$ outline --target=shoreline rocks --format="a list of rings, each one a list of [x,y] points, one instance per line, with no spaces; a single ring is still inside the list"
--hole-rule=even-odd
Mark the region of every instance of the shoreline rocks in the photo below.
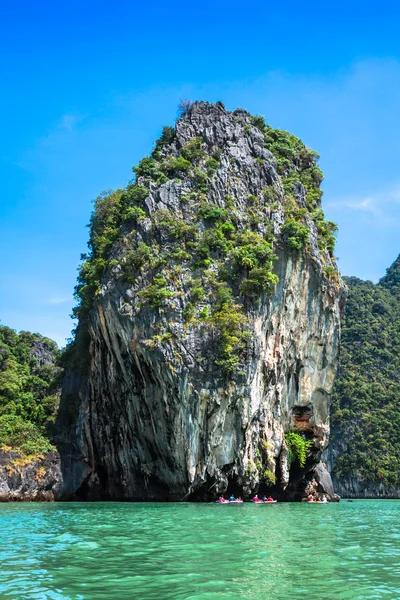
[[[61,483],[61,470],[60,457],[57,451],[49,452],[44,455],[34,456],[26,456],[17,451],[9,450],[0,450],[0,502],[7,502],[52,501],[58,499]]]

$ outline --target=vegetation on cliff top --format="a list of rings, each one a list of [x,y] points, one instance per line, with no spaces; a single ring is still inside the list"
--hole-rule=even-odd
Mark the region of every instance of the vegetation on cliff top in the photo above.
[[[90,224],[89,253],[83,256],[75,292],[78,303],[73,313],[84,322],[105,279],[120,279],[135,286],[139,308],[160,310],[168,304],[175,309],[179,294],[176,282],[191,289],[183,311],[188,326],[200,325],[216,332],[220,344],[214,363],[226,376],[238,370],[249,334],[243,309],[246,302],[256,303],[260,294],[272,292],[278,280],[273,271],[276,242],[285,243],[295,252],[305,251],[310,240],[310,218],[315,223],[320,251],[333,253],[336,225],[325,220],[320,206],[322,173],[317,165],[318,155],[294,136],[266,125],[263,118],[249,116],[242,121],[243,135],[252,135],[252,126],[264,134],[264,145],[274,155],[284,189],[269,184],[259,193],[240,200],[244,209],[238,209],[238,199],[229,193],[229,181],[223,202],[213,199],[213,184],[224,148],[220,148],[210,156],[203,138],[195,136],[180,147],[173,127],[165,127],[152,153],[133,168],[136,179],[124,189],[102,194],[96,201]],[[165,208],[150,211],[145,201],[161,185],[168,182],[180,185],[179,209],[173,211]],[[285,220],[278,241],[272,227],[273,215],[278,206],[283,209]],[[156,348],[159,343],[168,343],[172,336],[170,331],[157,331],[148,344],[149,348]],[[295,187],[301,184],[305,187],[305,206],[298,205]],[[263,159],[253,158],[259,169],[264,167]],[[189,105],[183,113],[184,117],[191,113]],[[183,279],[183,271],[192,273]]]
[[[382,483],[390,487],[400,487],[400,305],[398,293],[400,288],[400,256],[377,285],[352,277],[345,279],[349,291],[342,327],[342,340],[340,364],[337,378],[335,382],[331,412],[331,445],[334,452],[338,453],[333,472],[338,478],[347,479],[353,478],[361,482]]]
[[[55,342],[40,335],[22,331],[18,334],[7,326],[0,326],[0,447],[6,447],[19,450],[26,454],[34,454],[43,453],[54,448],[49,441],[54,432],[53,429],[58,402],[57,387],[60,370],[55,363],[59,353]],[[41,355],[44,359],[40,360]]]

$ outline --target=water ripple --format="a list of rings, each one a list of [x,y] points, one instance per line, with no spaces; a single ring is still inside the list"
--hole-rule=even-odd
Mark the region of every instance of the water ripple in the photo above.
[[[257,507],[251,505],[221,506],[214,504],[118,504],[114,503],[80,504],[0,504],[0,598],[55,600],[108,600],[112,599],[185,600],[271,598],[275,600],[363,600],[400,598],[400,501],[359,501],[329,505],[285,504]]]

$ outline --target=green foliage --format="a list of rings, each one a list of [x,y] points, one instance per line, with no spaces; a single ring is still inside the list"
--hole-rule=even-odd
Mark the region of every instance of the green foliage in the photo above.
[[[263,237],[256,233],[250,231],[246,231],[238,236],[236,240],[237,246],[230,254],[230,258],[234,264],[249,271],[261,267],[272,267],[273,261],[277,258],[272,249],[272,244],[266,241]]]
[[[206,306],[202,308],[199,313],[199,318],[203,320],[206,320],[209,316],[209,308],[210,307]]]
[[[325,221],[323,212],[320,208],[312,213],[312,218],[316,226],[318,233],[318,243],[321,250],[328,250],[331,255],[332,255],[336,243],[336,239],[335,234],[338,229],[337,225],[331,221]]]
[[[271,471],[267,469],[263,472],[263,478],[266,482],[267,484],[271,485],[271,486],[276,484],[276,475]]]
[[[54,433],[53,429],[58,402],[57,389],[61,370],[56,364],[60,354],[54,341],[32,333],[21,331],[19,335],[13,330],[5,326],[0,326],[0,444],[20,449],[22,452],[32,454],[46,451],[52,448],[49,438]],[[47,355],[50,363],[40,365],[32,353],[38,345]]]
[[[155,147],[152,153],[152,158],[159,159],[161,155],[161,151],[167,146],[171,144],[175,141],[175,128],[168,126],[162,128],[162,133],[159,139],[156,140]]]
[[[163,304],[164,300],[172,296],[172,292],[166,289],[166,285],[167,283],[165,279],[161,277],[154,277],[153,284],[144,288],[138,293],[139,297],[143,303],[148,303],[154,307],[158,307]]]
[[[319,216],[316,222],[319,238],[319,245],[321,250],[327,250],[332,256],[336,240],[334,234],[337,228],[333,222],[325,222],[323,212],[320,208],[322,193],[320,188],[323,178],[323,174],[317,163],[319,156],[315,151],[309,148],[297,137],[283,130],[274,129],[265,123],[263,116],[250,117],[252,122],[264,135],[266,148],[273,154],[277,161],[278,172],[283,178],[283,183],[286,194],[292,194],[296,182],[300,182],[306,190],[305,200],[308,211],[318,211]],[[305,245],[299,237],[295,235],[288,238],[288,244],[293,248],[299,250]],[[299,220],[297,216],[289,215],[297,220]]]
[[[250,119],[252,124],[259,129],[264,133],[266,131],[267,125],[266,125],[264,116],[257,114],[259,115],[251,116]],[[249,127],[248,129],[245,131],[249,131]]]
[[[207,175],[210,177],[216,172],[218,168],[219,162],[216,158],[212,157],[210,157],[206,162],[206,167]]]
[[[177,157],[167,156],[162,162],[160,166],[163,173],[170,178],[181,178],[190,172],[193,167],[192,163],[188,160],[181,156]]]
[[[127,221],[130,220],[136,223],[137,222],[146,217],[146,213],[139,207],[135,206],[133,207],[129,207],[127,208],[125,213],[123,216],[123,221]]]
[[[207,172],[203,171],[200,167],[196,167],[193,171],[193,180],[197,188],[200,192],[206,193],[207,191],[208,180],[208,176]]]
[[[204,287],[202,286],[201,279],[196,279],[192,281],[190,288],[190,295],[193,302],[197,303],[203,301],[205,297],[206,293]]]
[[[160,185],[168,180],[161,167],[165,163],[160,164],[155,158],[150,157],[146,157],[142,159],[137,167],[133,167],[133,171],[137,178],[141,177],[148,180],[152,180],[158,185]]]
[[[290,248],[299,251],[303,249],[307,244],[309,240],[310,233],[309,228],[305,225],[293,219],[290,218],[285,220],[285,222],[282,228],[282,233],[287,236],[287,242]]]
[[[400,288],[400,254],[393,264],[386,271],[385,275],[379,282],[380,286],[384,287],[386,289],[390,290],[393,295],[399,296]]]
[[[219,354],[215,362],[221,369],[224,374],[228,375],[234,371],[238,366],[240,353],[245,349],[246,342],[250,334],[244,328],[247,322],[240,305],[235,302],[232,291],[226,283],[218,283],[216,287],[215,301],[209,321],[216,329],[219,333],[220,339],[220,347]]]
[[[263,452],[264,452],[268,455],[271,449],[271,445],[268,441],[264,439],[260,439],[260,444],[262,448]]]
[[[205,152],[202,137],[195,137],[185,143],[180,152],[182,157],[191,163],[195,164],[199,162],[205,156]]]
[[[223,230],[219,227],[215,227],[204,231],[202,235],[200,236],[198,244],[196,248],[197,255],[202,259],[206,259],[210,258],[212,254],[218,253],[219,255],[226,256],[228,252],[231,248],[232,244],[224,234]]]
[[[225,222],[229,220],[230,214],[228,210],[221,208],[214,204],[208,202],[204,202],[199,208],[198,212],[198,216],[204,219],[204,220]]]
[[[328,265],[323,268],[323,272],[330,281],[338,281],[339,277],[339,275],[337,271],[333,266],[329,265]]]
[[[306,462],[308,449],[312,446],[312,442],[304,440],[300,434],[294,432],[290,432],[285,434],[285,439],[289,452],[288,464],[289,470],[293,462],[297,462],[301,469],[304,467]]]
[[[144,265],[148,264],[152,261],[153,257],[152,249],[147,245],[143,242],[139,242],[137,247],[129,251],[125,255],[125,264],[127,272],[129,273],[140,270]]]
[[[119,234],[119,230],[129,199],[121,189],[114,192],[110,191],[101,193],[95,202],[95,207],[90,220],[89,254],[81,257],[83,261],[79,268],[78,280],[75,290],[75,299],[79,302],[72,312],[75,317],[83,316],[89,312],[93,304],[93,299],[100,287],[101,281],[106,271],[110,251]],[[129,193],[143,197],[142,187],[133,185]]]
[[[187,252],[183,249],[179,247],[174,247],[168,254],[169,258],[170,258],[176,261],[186,261],[191,260],[192,256]]]
[[[173,238],[179,240],[194,240],[197,236],[197,228],[194,226],[189,224],[184,220],[167,209],[160,209],[155,213],[154,222],[159,228],[166,229]]]
[[[248,277],[243,279],[240,285],[240,291],[243,296],[257,296],[263,291],[272,292],[274,287],[278,282],[278,278],[276,274],[271,273],[267,268],[258,267],[250,270]]]
[[[42,454],[55,449],[46,436],[42,434],[39,427],[33,423],[25,420],[20,416],[16,414],[2,414],[0,417],[0,446],[10,447],[28,455]]]
[[[149,191],[147,187],[136,184],[130,183],[125,189],[120,191],[121,193],[120,200],[120,204],[117,208],[123,218],[125,214],[125,211],[131,207],[135,207],[138,205],[144,205],[144,200],[149,196]],[[95,211],[99,208],[97,200],[96,202]]]
[[[185,319],[186,322],[190,322],[194,319],[195,313],[195,307],[193,303],[189,301],[187,301],[185,307],[183,311],[183,315]]]
[[[377,284],[352,277],[345,279],[348,289],[348,297],[342,324],[342,336],[340,364],[333,392],[331,411],[331,437],[330,444],[337,454],[333,470],[333,475],[346,479],[355,478],[362,482],[383,483],[389,486],[398,488],[400,484],[400,410],[399,406],[400,390],[400,306],[396,287],[399,258],[388,271],[392,286],[385,277]]]

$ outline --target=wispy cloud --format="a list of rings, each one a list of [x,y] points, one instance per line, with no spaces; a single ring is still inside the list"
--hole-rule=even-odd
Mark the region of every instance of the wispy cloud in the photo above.
[[[72,301],[70,297],[52,297],[45,300],[44,303],[48,305],[57,305]]]
[[[73,114],[66,114],[64,115],[63,115],[58,126],[58,128],[62,130],[66,130],[70,132],[73,132],[77,124],[81,121],[83,117],[79,115]]]
[[[75,139],[75,134],[79,133],[79,126],[84,119],[84,116],[79,114],[68,113],[61,116],[58,121],[54,123],[50,130],[43,137],[38,140],[38,144],[36,149],[58,146],[59,147],[65,144],[69,144]]]
[[[366,196],[360,195],[354,195],[335,199],[331,199],[325,202],[325,207],[337,209],[347,209],[361,213],[377,220],[382,224],[394,225],[398,223],[398,219],[394,217],[393,208],[400,206],[400,185],[399,185],[390,190],[382,191],[378,191],[372,194]]]

